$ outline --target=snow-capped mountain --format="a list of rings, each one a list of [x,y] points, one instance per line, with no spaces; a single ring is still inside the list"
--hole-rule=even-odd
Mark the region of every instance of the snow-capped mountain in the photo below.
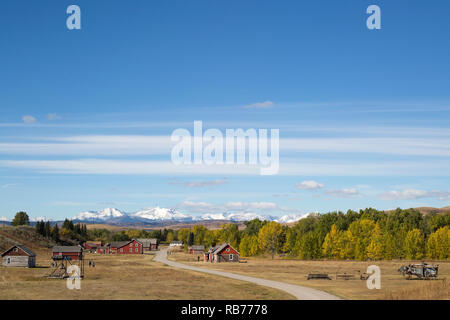
[[[281,217],[274,220],[280,223],[289,223],[296,222],[300,220],[309,216],[309,214],[293,214],[289,215],[285,215]]]
[[[153,208],[148,208],[129,215],[134,218],[150,220],[174,220],[179,221],[192,220],[195,218],[193,217],[179,212],[175,209],[170,209],[157,207]]]
[[[260,215],[255,213],[247,212],[243,212],[239,213],[234,213],[222,214],[224,213],[216,214],[206,214],[201,216],[201,220],[226,220],[238,222],[249,221],[255,219],[265,220],[272,221],[274,217]]]
[[[199,217],[182,213],[175,209],[169,208],[154,207],[152,208],[147,208],[133,213],[129,213],[113,208],[107,208],[100,211],[89,211],[83,212],[74,217],[73,220],[80,221],[102,223],[154,223],[175,221],[184,222],[207,221],[225,221],[242,222],[257,219],[271,221],[276,221],[282,223],[295,222],[309,215],[307,214],[293,214],[280,217],[267,216],[251,212],[219,213],[209,214],[205,214]]]
[[[101,211],[91,211],[83,212],[79,214],[75,217],[73,218],[74,220],[89,221],[97,221],[99,220],[104,221],[117,218],[122,218],[127,216],[127,214],[117,209],[113,208],[107,208]]]

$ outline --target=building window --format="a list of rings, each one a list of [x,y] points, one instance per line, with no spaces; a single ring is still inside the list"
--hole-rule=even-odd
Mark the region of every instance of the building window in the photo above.
[[[123,252],[123,248],[122,249],[121,247],[120,252]]]
[[[135,251],[136,251],[137,254],[139,251],[139,249],[137,247]]]
[[[10,264],[11,260],[11,258],[7,258],[7,264]]]
[[[227,247],[226,252],[229,252],[231,250],[228,248]]]
[[[232,261],[233,260],[233,256],[231,253],[229,256],[229,260]]]

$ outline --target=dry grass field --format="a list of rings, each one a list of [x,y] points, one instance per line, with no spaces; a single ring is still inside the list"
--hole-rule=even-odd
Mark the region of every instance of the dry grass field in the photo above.
[[[52,270],[46,267],[51,263],[49,251],[37,251],[37,262],[38,268],[31,269],[25,268],[12,268],[0,267],[0,299],[14,300],[19,299],[81,300],[102,299],[112,300],[119,299],[129,300],[156,299],[167,299],[171,300],[184,299],[192,300],[213,299],[231,300],[236,299],[254,299],[258,300],[271,299],[293,299],[293,297],[281,291],[259,286],[245,282],[234,280],[222,281],[216,277],[193,272],[175,269],[152,261],[153,255],[100,255],[88,254],[86,258],[95,261],[95,268],[88,268],[87,259],[85,265],[85,278],[81,283],[81,290],[70,290],[66,288],[66,280],[42,278]],[[220,288],[214,283],[220,280]]]
[[[450,300],[450,288],[448,284],[450,277],[450,261],[433,262],[440,265],[439,273],[441,278],[448,278],[444,280],[431,280],[427,281],[413,280],[405,280],[397,271],[400,266],[412,261],[387,261],[371,262],[349,261],[310,261],[294,260],[277,258],[273,260],[269,258],[248,258],[246,263],[220,263],[214,264],[202,262],[197,262],[197,255],[191,255],[183,253],[177,253],[170,256],[171,259],[200,267],[210,268],[290,283],[320,289],[346,299],[445,299]],[[359,275],[357,271],[365,272],[367,267],[372,264],[378,265],[381,270],[381,290],[368,290],[365,281],[361,281],[357,275],[357,280],[336,280],[336,273],[343,273]],[[333,280],[307,280],[307,273],[328,273]]]

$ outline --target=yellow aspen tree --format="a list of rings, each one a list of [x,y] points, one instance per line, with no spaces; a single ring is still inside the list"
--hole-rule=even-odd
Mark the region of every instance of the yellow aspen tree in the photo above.
[[[334,223],[331,227],[330,231],[326,236],[323,243],[322,250],[323,255],[327,258],[334,259],[338,259],[340,256],[341,248],[339,247],[341,235],[341,233],[337,228],[335,224]]]
[[[379,260],[383,259],[384,255],[384,238],[380,226],[377,222],[376,224],[373,233],[371,242],[367,248],[367,255],[369,259],[374,260]]]
[[[282,227],[279,223],[272,221],[261,228],[258,235],[258,242],[259,246],[263,252],[270,252],[273,260],[275,254],[279,251],[280,238],[282,233]]]
[[[413,260],[418,259],[422,259],[423,257],[424,245],[424,238],[419,229],[411,229],[406,235],[405,242],[405,246],[406,258],[409,259]]]

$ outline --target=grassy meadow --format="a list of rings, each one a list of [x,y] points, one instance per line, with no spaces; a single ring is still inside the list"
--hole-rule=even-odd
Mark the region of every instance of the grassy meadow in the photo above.
[[[372,262],[350,261],[327,261],[319,260],[315,261],[286,259],[278,257],[274,259],[259,257],[245,258],[246,263],[217,263],[197,262],[197,256],[184,253],[175,253],[168,258],[170,259],[205,268],[210,268],[273,280],[310,287],[322,290],[346,299],[376,300],[383,299],[450,299],[450,289],[448,282],[450,275],[450,261],[434,261],[433,264],[439,264],[439,270],[440,280],[406,280],[397,271],[400,266],[418,261],[380,261]],[[359,279],[358,271],[362,273],[366,271],[368,266],[373,264],[379,266],[381,270],[381,289],[367,290],[366,282]],[[327,273],[333,280],[307,280],[308,273]],[[346,273],[355,275],[356,280],[336,280],[336,273],[342,274]]]
[[[103,255],[87,254],[85,264],[85,278],[81,283],[81,290],[69,290],[66,286],[66,280],[54,279],[46,279],[42,277],[50,272],[50,251],[40,250],[37,254],[37,268],[32,269],[24,268],[12,268],[0,267],[0,299],[13,300],[19,299],[34,300],[44,299],[57,300],[89,300],[93,299],[106,300],[153,300],[161,299],[176,300],[183,299],[192,300],[211,299],[215,300],[252,299],[258,300],[273,299],[294,299],[288,294],[274,289],[262,287],[242,281],[232,280],[222,281],[216,277],[189,271],[175,269],[153,261],[153,255]],[[88,260],[94,260],[95,268],[88,268]],[[220,280],[220,289],[213,283]]]

